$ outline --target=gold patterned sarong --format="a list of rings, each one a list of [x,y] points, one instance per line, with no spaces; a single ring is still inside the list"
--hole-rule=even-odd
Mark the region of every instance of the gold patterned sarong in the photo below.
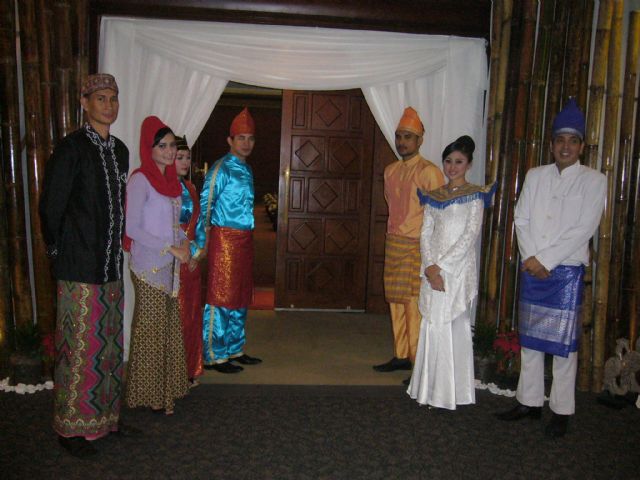
[[[421,264],[420,249],[420,240],[391,234],[387,234],[386,238],[385,247],[384,281],[385,297],[386,301],[390,303],[408,303],[411,298],[419,297],[420,285],[420,268]]]
[[[213,226],[210,231],[208,258],[207,304],[215,306],[234,309],[247,308],[251,302],[253,290],[253,236],[251,230],[240,230],[227,227],[219,227]]]

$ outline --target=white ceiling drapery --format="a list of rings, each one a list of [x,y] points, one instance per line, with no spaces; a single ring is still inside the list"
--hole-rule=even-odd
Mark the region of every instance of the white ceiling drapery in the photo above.
[[[203,129],[228,80],[265,87],[305,90],[333,90],[361,88],[376,120],[388,141],[393,145],[394,130],[404,108],[411,105],[419,112],[426,129],[422,155],[438,163],[443,147],[462,134],[470,134],[478,144],[474,169],[479,175],[471,180],[482,182],[484,162],[483,100],[487,82],[487,60],[484,40],[454,37],[320,28],[105,17],[101,27],[100,69],[115,75],[121,87],[121,114],[112,131],[130,146],[132,167],[136,167],[140,124],[147,115],[157,115],[178,133],[195,140]]]

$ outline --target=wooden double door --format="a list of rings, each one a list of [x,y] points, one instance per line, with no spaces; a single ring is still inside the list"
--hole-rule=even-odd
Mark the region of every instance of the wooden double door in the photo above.
[[[283,95],[276,278],[275,308],[355,310],[379,310],[382,305],[382,265],[384,253],[384,228],[379,228],[386,222],[386,206],[382,197],[381,180],[384,166],[396,157],[384,141],[360,90],[332,92],[313,92],[285,91]]]

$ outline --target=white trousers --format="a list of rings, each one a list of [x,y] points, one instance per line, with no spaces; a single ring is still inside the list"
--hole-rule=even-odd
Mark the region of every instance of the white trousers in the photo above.
[[[571,415],[575,413],[575,384],[577,369],[577,352],[571,352],[567,358],[559,356],[553,356],[553,364],[552,369],[553,377],[549,404],[550,408],[554,413],[562,415]],[[534,407],[542,407],[544,402],[544,363],[545,353],[522,347],[521,352],[521,370],[516,395],[517,400],[524,405]]]

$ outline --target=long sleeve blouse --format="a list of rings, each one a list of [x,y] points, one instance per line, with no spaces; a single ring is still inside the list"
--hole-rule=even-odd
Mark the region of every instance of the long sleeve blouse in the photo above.
[[[468,184],[453,194],[449,194],[445,186],[421,196],[421,203],[425,203],[424,218],[420,237],[421,253],[421,277],[423,277],[419,304],[420,310],[428,321],[439,323],[449,323],[470,307],[470,303],[477,295],[478,288],[477,269],[477,255],[476,244],[480,234],[483,218],[483,209],[490,204],[495,187],[484,187]],[[432,290],[424,274],[425,268],[432,265],[439,265],[444,282],[445,292]],[[430,312],[429,304],[436,295],[441,297],[446,304],[443,318],[435,318]]]
[[[179,285],[179,266],[177,261],[169,251],[170,246],[177,246],[187,238],[180,226],[181,197],[168,197],[160,194],[152,186],[143,173],[136,173],[130,177],[127,188],[126,232],[133,241],[131,249],[130,268],[141,279],[151,285],[173,296],[177,296]]]
[[[199,213],[199,197],[194,185],[185,179],[181,179],[182,194],[181,197],[182,202],[181,206],[180,221],[181,226],[189,242],[191,256],[198,258],[200,251],[195,241],[196,231]]]

